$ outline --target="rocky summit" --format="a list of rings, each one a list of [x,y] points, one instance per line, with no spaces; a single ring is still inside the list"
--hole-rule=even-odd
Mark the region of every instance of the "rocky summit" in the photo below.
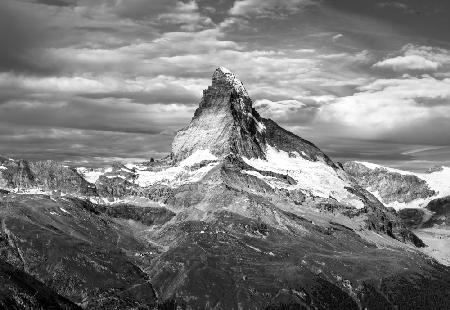
[[[18,272],[7,290],[0,291],[0,305],[11,304],[23,309],[21,297],[37,307],[101,309],[445,309],[450,299],[450,268],[433,259],[423,249],[428,246],[409,229],[393,208],[386,208],[380,200],[313,144],[282,128],[270,119],[262,118],[252,106],[252,101],[242,82],[226,68],[218,68],[213,74],[211,86],[206,89],[190,124],[178,132],[167,157],[142,163],[127,164],[117,163],[105,169],[72,168],[3,159],[0,165],[4,188],[0,194],[0,262],[6,267],[0,270],[0,277],[7,277],[12,269]],[[30,290],[40,292],[42,298],[30,300]],[[61,171],[69,177],[59,180],[53,171]],[[27,186],[17,186],[17,180],[26,180]],[[25,288],[16,281],[34,284]]]
[[[208,149],[213,155],[222,156],[232,153],[252,158],[264,158],[265,137],[264,133],[266,129],[258,113],[252,107],[252,102],[242,82],[230,71],[221,67],[214,72],[212,79],[212,85],[203,93],[203,97],[191,123],[185,128],[177,133],[172,145],[172,150],[176,159],[183,159],[198,150]]]

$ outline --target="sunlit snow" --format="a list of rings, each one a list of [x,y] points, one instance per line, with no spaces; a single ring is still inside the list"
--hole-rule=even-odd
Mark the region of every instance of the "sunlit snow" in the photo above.
[[[364,205],[362,201],[352,194],[347,191],[345,187],[351,184],[341,179],[333,168],[320,161],[316,162],[304,159],[298,153],[296,157],[290,157],[288,153],[277,149],[268,145],[266,156],[267,160],[251,158],[253,159],[244,158],[244,161],[248,164],[259,170],[270,171],[292,177],[298,183],[294,186],[279,182],[276,178],[263,176],[261,174],[247,171],[245,173],[254,175],[265,180],[270,185],[274,187],[282,187],[293,190],[298,189],[310,192],[314,196],[326,198],[333,198],[340,202],[349,204],[356,208],[362,208]]]
[[[139,170],[137,171],[138,177],[136,183],[143,188],[157,183],[172,186],[177,186],[186,183],[192,183],[200,180],[212,169],[217,165],[217,162],[209,163],[203,167],[191,171],[190,167],[203,161],[214,161],[218,159],[209,150],[198,150],[178,164],[180,165],[160,171],[151,171]]]
[[[78,173],[82,175],[85,179],[87,181],[90,183],[95,184],[95,183],[99,178],[100,176],[104,174],[112,171],[112,168],[102,169],[90,169],[82,167],[80,167],[76,169]]]

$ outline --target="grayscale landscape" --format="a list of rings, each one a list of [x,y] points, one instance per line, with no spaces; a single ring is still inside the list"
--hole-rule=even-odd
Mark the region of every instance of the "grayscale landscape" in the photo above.
[[[4,0],[0,7],[0,309],[270,309],[369,309],[448,309],[450,298],[450,134],[450,36],[450,5],[444,1],[314,0],[164,0]]]

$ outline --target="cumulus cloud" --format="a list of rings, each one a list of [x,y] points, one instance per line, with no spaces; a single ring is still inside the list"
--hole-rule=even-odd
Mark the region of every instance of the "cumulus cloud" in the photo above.
[[[230,14],[234,15],[247,16],[269,16],[273,17],[286,14],[292,14],[298,11],[303,7],[314,3],[310,0],[237,0],[234,4],[230,10]]]
[[[448,135],[438,134],[450,130],[450,79],[437,79],[430,76],[424,76],[419,78],[411,77],[406,77],[399,79],[380,79],[360,88],[354,95],[338,98],[331,104],[323,106],[319,112],[318,123],[335,127],[338,132],[358,138],[373,139],[386,139],[421,142],[438,143],[445,144],[450,142]]]
[[[422,56],[416,55],[406,55],[404,56],[400,56],[392,58],[389,58],[375,64],[374,63],[374,67],[379,68],[388,68],[392,69],[396,71],[415,70],[437,70],[440,65],[439,63],[429,60]]]
[[[201,14],[199,10],[198,4],[193,0],[186,3],[179,1],[177,2],[175,7],[169,12],[163,13],[158,16],[158,20],[168,23],[181,25],[182,30],[192,31],[210,26],[214,24],[210,18]]]
[[[441,67],[450,64],[450,54],[448,50],[440,48],[435,48],[427,46],[417,46],[409,44],[402,48],[400,56],[387,58],[374,64],[374,68],[387,68],[398,72],[402,72],[410,70],[431,71],[435,71]]]

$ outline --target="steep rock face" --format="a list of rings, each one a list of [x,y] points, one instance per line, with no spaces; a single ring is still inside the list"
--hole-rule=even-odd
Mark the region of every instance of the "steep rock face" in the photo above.
[[[413,229],[422,228],[436,228],[450,230],[450,196],[449,196],[431,200],[424,209],[409,209],[409,208],[401,210],[399,213],[403,220],[407,223],[409,227]]]
[[[57,294],[52,290],[40,282],[24,272],[16,268],[0,259],[0,309],[27,309],[44,310],[48,309],[81,310],[81,308],[67,299]]]
[[[172,151],[177,161],[186,158],[197,150],[209,149],[213,155],[221,156],[233,153],[249,157],[264,158],[264,138],[263,133],[265,129],[258,114],[252,107],[252,102],[241,81],[238,80],[234,74],[224,68],[219,68],[213,73],[212,85],[203,93],[203,97],[191,123],[185,128],[177,133],[172,145]]]
[[[437,194],[435,191],[430,188],[427,182],[414,175],[409,175],[401,174],[397,172],[393,172],[383,168],[370,169],[363,164],[355,162],[344,162],[344,168],[347,173],[354,177],[358,184],[372,192],[376,192],[383,202],[388,204],[394,202],[407,203],[417,199],[431,197]]]
[[[326,163],[336,169],[340,168],[325,154],[316,146],[312,143],[280,127],[277,123],[270,119],[263,119],[263,122],[266,128],[265,135],[266,140],[268,144],[277,148],[278,149],[289,153],[296,152],[301,153],[299,154],[306,159],[314,161],[322,161]]]
[[[436,226],[445,227],[450,230],[450,196],[441,198],[432,200],[427,206],[426,209],[433,212],[433,216],[425,223],[427,225],[424,227],[431,227]]]
[[[20,160],[16,161],[8,159],[1,162],[3,169],[0,170],[0,187],[12,188],[20,190],[37,189],[44,191],[57,191],[88,196],[96,195],[95,187],[84,179],[77,171],[61,164],[50,160],[46,161],[41,161],[31,162],[24,160]]]

